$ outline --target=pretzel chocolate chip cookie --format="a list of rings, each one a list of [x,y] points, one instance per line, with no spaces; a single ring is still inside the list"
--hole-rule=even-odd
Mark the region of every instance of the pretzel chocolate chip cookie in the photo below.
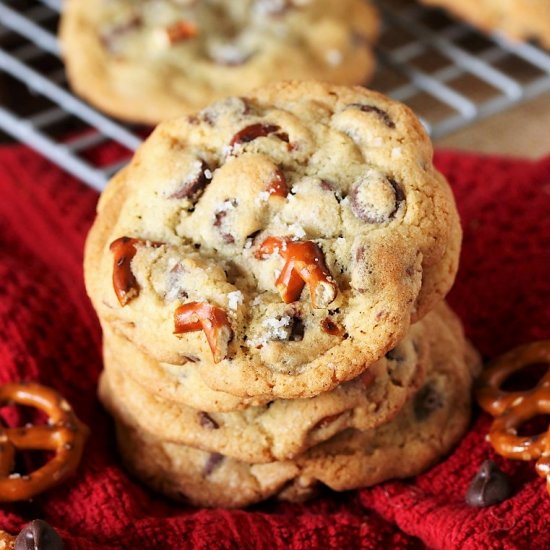
[[[158,361],[179,366],[191,361],[208,387],[243,397],[310,397],[357,376],[404,338],[411,322],[421,319],[448,292],[456,274],[461,234],[456,208],[449,186],[432,165],[432,146],[416,118],[405,106],[362,88],[337,87],[318,83],[291,82],[269,86],[243,98],[227,98],[194,115],[161,124],[136,155],[131,165],[112,180],[100,201],[97,219],[88,238],[85,267],[88,291],[102,321]],[[111,249],[121,237],[131,244],[123,258]]]
[[[361,84],[369,78],[375,66],[371,46],[377,35],[378,19],[373,7],[364,0],[189,0],[68,0],[64,7],[61,28],[61,36],[70,82],[76,91],[93,103],[116,116],[134,121],[153,123],[197,109],[223,96],[243,94],[252,87],[281,79],[314,78],[342,84]]]

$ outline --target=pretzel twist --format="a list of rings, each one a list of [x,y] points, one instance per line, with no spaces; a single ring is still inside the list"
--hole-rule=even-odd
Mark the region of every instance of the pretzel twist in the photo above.
[[[33,407],[42,411],[49,417],[47,425],[11,428],[0,427],[0,501],[9,502],[28,499],[62,482],[75,471],[80,461],[89,429],[78,419],[65,399],[52,389],[38,384],[21,382],[7,384],[0,387],[0,406],[12,403]],[[45,450],[54,452],[55,456],[44,465],[26,475],[14,474],[15,456],[17,450]]]
[[[523,460],[532,460],[537,459],[536,472],[547,480],[547,489],[550,495],[550,426],[542,433],[532,436],[518,436],[517,432],[521,425],[538,415],[550,413],[550,340],[536,342],[516,348],[491,362],[478,381],[477,398],[481,407],[495,418],[489,431],[488,438],[496,452],[508,458]],[[538,363],[547,364],[547,370],[534,388],[524,391],[504,391],[501,386],[508,377],[526,367]]]
[[[307,285],[309,290],[312,304],[314,308],[326,308],[336,297],[338,289],[325,262],[323,252],[317,244],[311,241],[293,241],[287,238],[268,237],[260,246],[256,254],[257,259],[265,259],[276,252],[286,261],[275,283],[284,302],[288,303],[298,300],[305,285]]]

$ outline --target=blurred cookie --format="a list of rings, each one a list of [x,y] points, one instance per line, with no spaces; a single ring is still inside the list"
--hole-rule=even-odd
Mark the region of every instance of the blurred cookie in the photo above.
[[[204,506],[242,507],[276,495],[286,500],[302,500],[313,495],[317,487],[322,484],[339,491],[369,486],[393,478],[403,478],[419,474],[449,451],[465,431],[470,417],[472,379],[479,366],[477,356],[464,341],[459,324],[452,317],[445,321],[440,317],[433,320],[437,327],[430,337],[431,366],[424,384],[409,400],[397,416],[390,422],[371,430],[361,432],[350,428],[292,460],[262,464],[249,464],[215,453],[209,453],[189,447],[166,442],[136,427],[131,417],[121,410],[116,415],[117,431],[120,450],[127,467],[138,477],[155,489],[173,498]]]
[[[511,38],[518,40],[525,40],[534,39],[540,42],[545,48],[550,49],[550,2],[546,0],[421,0],[426,4],[444,8],[482,30],[488,32],[501,32]]]
[[[115,116],[137,122],[154,123],[198,109],[224,96],[245,94],[253,87],[277,80],[314,78],[341,84],[360,84],[367,81],[374,69],[374,57],[371,50],[378,28],[378,17],[373,7],[363,0],[241,0],[237,2],[230,0],[68,0],[64,5],[60,34],[69,80],[75,91],[97,106]]]
[[[112,180],[100,200],[98,216],[88,238],[85,263],[87,288],[100,318],[158,361],[179,365],[192,360],[208,387],[243,397],[310,397],[355,377],[390,350],[407,334],[411,321],[419,320],[444,297],[455,279],[462,233],[449,185],[433,167],[431,143],[411,110],[372,91],[308,82],[293,82],[274,85],[255,92],[248,99],[228,98],[193,116],[162,123],[137,153],[131,165]]]
[[[147,388],[133,381],[132,377],[136,374],[136,361],[144,361],[143,355],[122,338],[113,334],[107,335],[104,354],[105,370],[100,383],[100,395],[104,404],[116,416],[119,409],[124,408],[140,428],[160,439],[183,444],[232,457],[242,461],[256,463],[292,459],[309,448],[348,428],[366,430],[387,422],[397,414],[406,400],[424,381],[428,358],[426,334],[429,316],[412,327],[406,338],[385,357],[372,365],[359,377],[330,391],[309,399],[275,400],[265,405],[236,412],[212,413],[169,401],[158,396],[153,387]],[[194,370],[192,366],[179,366],[182,373],[181,384],[188,384],[184,372]],[[202,394],[204,385],[192,388],[197,396]]]

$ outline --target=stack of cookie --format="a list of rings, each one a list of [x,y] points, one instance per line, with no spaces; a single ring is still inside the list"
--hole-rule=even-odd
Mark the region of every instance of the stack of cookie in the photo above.
[[[308,82],[288,82],[265,87],[244,98],[229,97],[195,114],[159,125],[129,165],[110,182],[99,203],[98,215],[87,242],[85,267],[87,287],[103,327],[105,368],[100,384],[100,398],[116,420],[120,452],[129,469],[151,486],[172,497],[210,506],[245,506],[273,495],[293,501],[310,497],[322,485],[344,490],[417,474],[447,452],[463,433],[469,418],[471,384],[477,357],[465,342],[460,323],[443,302],[457,271],[461,232],[456,208],[448,184],[432,165],[432,147],[416,117],[406,107],[368,90]]]

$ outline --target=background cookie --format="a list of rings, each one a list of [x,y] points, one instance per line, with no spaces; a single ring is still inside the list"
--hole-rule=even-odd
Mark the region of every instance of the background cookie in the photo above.
[[[432,145],[410,109],[366,89],[294,82],[272,85],[246,99],[228,98],[195,115],[161,124],[139,151],[130,166],[112,180],[100,201],[97,219],[88,238],[85,265],[87,288],[101,319],[157,360],[178,365],[191,360],[211,388],[241,396],[302,397],[314,396],[356,376],[404,338],[411,321],[421,319],[450,289],[457,269],[461,233],[454,200],[445,180],[431,165]],[[212,346],[201,331],[174,335],[176,308],[204,303],[226,319]],[[276,284],[280,273],[304,256],[313,281],[289,300]],[[120,275],[121,259],[135,283],[122,303],[113,288],[113,274]],[[113,244],[131,248],[126,259],[110,249]],[[294,246],[303,247],[288,261],[283,255]],[[297,272],[291,272],[289,288],[296,284]],[[270,250],[273,237],[282,240]]]
[[[210,413],[160,398],[152,389],[141,386],[132,380],[135,362],[141,353],[124,345],[124,339],[113,334],[106,335],[104,358],[105,369],[100,384],[100,396],[106,407],[116,416],[119,409],[124,408],[141,430],[149,432],[157,438],[223,454],[243,461],[256,463],[292,459],[309,448],[348,428],[365,430],[387,422],[397,414],[405,401],[424,381],[428,358],[428,345],[424,328],[430,325],[428,318],[437,313],[431,313],[425,320],[413,326],[405,339],[385,357],[373,364],[359,377],[330,391],[309,399],[275,400],[261,407],[254,407],[238,412]],[[194,370],[192,365],[179,366],[180,371]],[[195,392],[200,393],[203,387],[196,387]]]
[[[373,71],[374,59],[370,47],[377,35],[378,19],[373,7],[363,0],[239,0],[178,1],[174,0],[68,0],[64,6],[60,33],[70,82],[76,91],[94,104],[116,116],[134,121],[153,123],[197,109],[223,96],[246,94],[250,88],[275,80],[316,78],[342,84],[363,84]]]
[[[499,31],[515,39],[526,40],[535,39],[550,50],[550,3],[546,0],[421,0],[426,4],[445,8],[454,14],[485,31]]]
[[[470,392],[473,375],[479,370],[479,360],[471,348],[467,349],[456,320],[444,321],[440,317],[436,323],[447,330],[435,331],[431,339],[431,367],[424,384],[392,421],[375,429],[366,431],[348,430],[313,448],[293,461],[274,462],[269,464],[249,464],[214,453],[206,453],[190,447],[165,442],[132,426],[131,418],[119,415],[116,419],[120,450],[128,468],[153,488],[179,500],[188,500],[196,505],[211,506],[242,507],[277,494],[286,500],[302,500],[311,496],[320,483],[338,491],[368,486],[393,478],[403,478],[420,473],[449,451],[467,427],[470,414]]]

